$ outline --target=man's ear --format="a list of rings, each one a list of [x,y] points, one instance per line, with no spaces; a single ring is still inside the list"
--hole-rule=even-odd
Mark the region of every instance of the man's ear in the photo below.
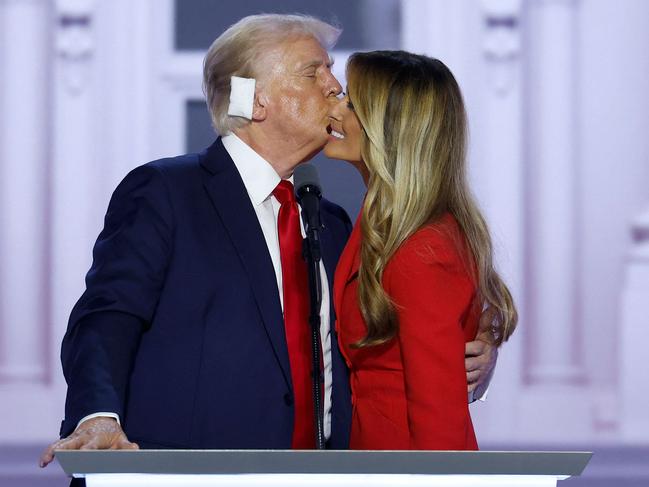
[[[262,91],[260,90],[255,92],[254,102],[253,103],[252,120],[258,122],[264,121],[267,115],[268,96]]]

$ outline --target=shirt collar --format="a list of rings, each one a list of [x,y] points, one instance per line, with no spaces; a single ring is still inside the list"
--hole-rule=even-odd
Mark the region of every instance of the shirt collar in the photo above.
[[[233,161],[243,181],[253,206],[257,206],[264,202],[272,193],[281,180],[279,176],[272,166],[249,146],[234,134],[232,133],[221,137],[223,145]]]

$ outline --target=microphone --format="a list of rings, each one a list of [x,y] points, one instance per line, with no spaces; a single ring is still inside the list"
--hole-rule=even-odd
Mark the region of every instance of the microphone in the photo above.
[[[322,227],[320,216],[320,200],[322,194],[318,172],[315,166],[309,163],[303,163],[296,168],[294,172],[294,184],[296,197],[302,209],[302,214],[307,238],[319,240],[319,232]]]
[[[305,163],[298,166],[294,172],[294,183],[296,198],[302,209],[302,215],[306,233],[306,237],[303,241],[303,256],[307,264],[310,302],[309,322],[311,329],[312,367],[312,387],[316,433],[316,449],[324,449],[325,444],[324,431],[323,404],[323,396],[322,385],[320,381],[320,366],[322,355],[322,349],[320,335],[320,327],[321,323],[320,312],[322,301],[322,291],[320,269],[321,254],[320,241],[320,231],[322,227],[320,216],[321,187],[317,170],[312,164]]]

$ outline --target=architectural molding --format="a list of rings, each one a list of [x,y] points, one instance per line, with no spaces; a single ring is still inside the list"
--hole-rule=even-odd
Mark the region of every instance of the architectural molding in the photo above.
[[[560,2],[555,5],[543,2],[530,2],[526,73],[528,104],[526,112],[528,118],[527,149],[527,245],[526,258],[528,265],[527,303],[530,321],[526,338],[526,379],[529,385],[564,385],[582,386],[586,378],[583,362],[583,340],[580,305],[578,297],[580,278],[577,250],[580,242],[578,205],[581,183],[578,173],[578,144],[576,94],[575,90],[578,76],[575,12],[568,6],[573,2]]]
[[[70,94],[77,95],[83,91],[88,77],[90,61],[94,55],[95,46],[93,34],[94,0],[59,0],[56,4],[56,47],[57,55],[62,65],[61,70],[66,87]]]
[[[521,55],[521,22],[522,0],[482,0],[481,5],[484,29],[483,50],[484,57],[488,64],[490,83],[495,92],[500,95],[506,95],[512,88],[516,75],[516,65]]]
[[[649,207],[636,216],[631,222],[631,235],[633,240],[633,244],[629,254],[628,265],[632,265],[635,262],[649,262]]]

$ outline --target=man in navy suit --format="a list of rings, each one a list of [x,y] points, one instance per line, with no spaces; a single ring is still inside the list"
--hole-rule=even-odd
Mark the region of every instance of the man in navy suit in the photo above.
[[[277,233],[278,202],[273,192],[280,181],[289,178],[297,165],[312,158],[327,141],[328,109],[342,91],[332,72],[328,52],[341,32],[329,24],[304,16],[262,15],[248,17],[233,25],[214,42],[205,59],[204,86],[213,123],[221,136],[204,152],[155,161],[132,170],[113,193],[102,231],[94,247],[93,264],[86,278],[87,289],[73,310],[62,348],[62,359],[68,390],[60,440],[50,445],[41,458],[42,467],[52,461],[55,449],[103,448],[291,448],[296,410],[283,318],[282,269]],[[347,448],[351,409],[347,371],[338,350],[329,296],[336,264],[352,227],[343,209],[323,199],[321,208],[323,263],[322,343],[324,352],[325,432],[329,448]],[[495,364],[495,349],[487,344],[475,342],[469,352],[479,356],[466,365],[472,387],[483,381]],[[242,100],[233,96],[234,78],[255,81],[247,113],[240,113]]]

